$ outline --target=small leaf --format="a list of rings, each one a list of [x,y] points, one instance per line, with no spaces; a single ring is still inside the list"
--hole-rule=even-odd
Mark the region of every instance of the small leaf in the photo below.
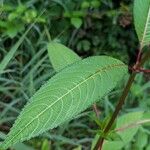
[[[11,148],[14,150],[35,150],[33,148],[29,146],[22,143],[19,143],[15,145]]]
[[[126,114],[120,117],[117,121],[117,127],[115,128],[126,127],[132,123],[134,123],[138,121],[142,118],[143,114],[143,112],[139,111],[141,112],[134,112]],[[118,133],[124,142],[125,143],[127,143],[131,141],[138,130],[139,128],[139,126],[135,126],[134,128],[129,127],[126,129],[122,131],[118,132]]]
[[[124,145],[122,141],[104,141],[103,148],[103,150],[122,150],[122,149]]]
[[[18,14],[15,12],[11,13],[10,13],[8,17],[8,20],[11,21],[16,20],[14,19],[18,18]],[[15,27],[14,26],[14,28],[15,28]]]
[[[101,4],[102,3],[98,0],[94,0],[91,2],[91,6],[95,8],[99,8]]]
[[[120,136],[117,132],[113,131],[111,131],[108,133],[108,137],[105,138],[109,141],[121,141],[122,140]]]
[[[52,42],[48,44],[48,51],[49,57],[53,67],[57,72],[69,65],[75,63],[77,61],[81,60],[81,58],[75,53],[70,49],[59,43],[53,42]]]
[[[74,24],[74,27],[78,28],[77,29],[81,27],[82,23],[82,19],[80,18],[71,18],[71,22],[73,26]]]
[[[24,30],[24,24],[20,23],[18,24],[17,22],[12,24],[10,23],[8,23],[6,33],[9,37],[14,38],[17,34],[23,30]]]
[[[104,129],[107,125],[111,118],[111,115],[109,115],[103,119],[102,124],[102,128],[104,131]],[[111,127],[110,131],[111,130],[113,130],[116,126],[116,120]]]
[[[147,135],[144,131],[140,130],[136,137],[136,145],[137,149],[141,150],[145,149],[144,148],[148,143],[148,137],[149,139],[148,133]]]
[[[19,4],[19,5],[16,10],[16,13],[20,14],[20,15],[25,12],[27,8],[26,5]]]
[[[6,149],[16,143],[24,141],[36,136],[50,129],[52,129],[65,122],[70,120],[78,114],[86,109],[105,95],[109,93],[117,84],[127,72],[127,66],[120,61],[106,56],[94,56],[96,57],[91,57],[77,62],[72,65],[67,67],[50,79],[45,85],[41,87],[29,101],[22,111],[19,116],[5,140],[1,146],[2,149]]]
[[[119,117],[117,120],[116,127],[116,129],[121,129],[116,131],[117,132],[117,136],[114,138],[117,138],[117,140],[111,141],[105,140],[103,146],[103,150],[121,150],[125,145],[131,141],[137,132],[139,128],[139,126],[136,126],[133,128],[134,127],[130,128],[132,127],[125,128],[129,125],[138,121],[142,118],[143,114],[143,112],[141,111],[139,112],[132,112]],[[99,137],[98,134],[95,137],[95,138],[92,144],[92,149],[93,149]],[[114,132],[112,131],[111,131],[112,133]],[[120,141],[119,139],[120,137]]]
[[[121,141],[109,141],[105,140],[103,146],[103,150],[121,150],[121,149],[123,146],[123,142]],[[99,133],[98,135],[97,133],[93,141],[92,142],[91,150],[94,150],[94,148],[96,144],[99,137]]]
[[[51,150],[50,142],[46,139],[45,139],[42,144],[42,146],[41,150]]]
[[[91,43],[87,40],[84,40],[80,41],[77,45],[77,50],[80,51],[89,51],[91,47]]]
[[[134,16],[135,28],[141,45],[141,49],[142,48],[145,46],[150,44],[150,0],[135,0],[134,3]]]
[[[87,1],[83,1],[81,5],[82,10],[83,9],[86,9],[90,7],[90,3]]]
[[[98,125],[101,130],[103,129],[103,122],[98,118],[96,117],[98,116],[94,116],[93,115],[92,120],[94,120],[97,125]]]
[[[146,112],[143,114],[143,120],[147,120],[148,121],[142,124],[144,126],[149,126],[150,128],[150,111]]]
[[[82,146],[79,146],[73,149],[74,150],[82,150]]]

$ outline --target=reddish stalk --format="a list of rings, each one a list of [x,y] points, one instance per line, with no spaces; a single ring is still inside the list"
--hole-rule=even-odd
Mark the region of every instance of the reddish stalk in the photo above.
[[[93,104],[93,109],[95,113],[97,118],[99,118],[100,113],[99,109],[98,109],[96,104]]]
[[[137,59],[136,63],[133,67],[132,70],[132,74],[131,74],[125,87],[121,97],[120,98],[115,110],[111,118],[103,132],[104,132],[105,135],[107,135],[107,134],[111,128],[114,122],[118,115],[118,114],[122,108],[123,105],[129,92],[131,87],[133,83],[137,72],[141,71],[142,72],[145,70],[140,67],[143,66],[146,61],[150,58],[150,50],[145,56],[145,58],[144,56],[142,60],[141,57],[141,51],[140,49],[137,57]],[[104,142],[104,138],[100,136],[98,140],[94,149],[95,150],[102,150],[103,142]],[[150,71],[145,71],[148,72]]]

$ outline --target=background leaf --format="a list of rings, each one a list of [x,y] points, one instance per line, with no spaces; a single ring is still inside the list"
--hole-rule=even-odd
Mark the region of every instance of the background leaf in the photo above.
[[[81,60],[81,58],[75,53],[70,49],[63,45],[59,43],[53,42],[52,42],[48,44],[48,51],[49,57],[53,67],[57,72],[69,65],[79,60]]]
[[[13,149],[18,150],[35,150],[33,148],[29,146],[22,143],[19,143],[15,145],[14,144]]]
[[[37,21],[39,17],[43,14],[45,10],[43,11],[42,12],[29,27],[26,31],[20,38],[16,43],[10,50],[3,59],[0,63],[0,74],[3,73],[4,70],[8,64],[10,60],[14,57],[15,53],[24,40],[29,31],[30,31]],[[10,35],[11,33],[13,38],[13,33],[14,35],[16,31],[10,31]],[[18,27],[15,28],[19,28],[19,24]],[[20,30],[22,30],[21,28]]]
[[[43,142],[41,150],[51,150],[50,142],[49,142],[46,138]]]
[[[8,64],[10,60],[14,57],[15,53],[25,38],[27,34],[33,26],[35,24],[32,24],[28,29],[16,43],[10,50],[3,59],[0,63],[0,74],[3,73],[4,70]]]
[[[117,134],[119,134],[121,139],[123,140],[117,140],[111,141],[105,140],[103,147],[103,150],[121,150],[125,145],[131,141],[137,132],[140,126],[136,126],[134,127],[125,129],[122,131],[117,131]],[[119,117],[117,120],[116,127],[116,129],[122,129],[133,123],[135,123],[140,120],[141,120],[143,116],[143,112],[141,111],[139,112],[132,112]],[[96,135],[96,136],[93,142],[92,147],[93,148],[96,142],[99,137],[99,135]]]
[[[141,119],[142,119],[143,113],[144,112],[131,112],[133,113],[129,113],[125,115],[124,115],[118,119],[116,128],[124,127],[132,123],[135,123]],[[125,144],[132,140],[134,135],[135,135],[138,130],[139,126],[135,126],[134,128],[129,128],[123,131],[119,132],[118,133],[122,139]]]
[[[78,29],[79,28],[81,27],[82,23],[82,19],[80,18],[71,18],[71,24]]]
[[[150,0],[135,0],[134,3],[134,17],[135,27],[138,37],[140,41],[141,47],[142,49],[145,45],[149,45],[150,43]]]
[[[85,59],[74,64],[64,69],[53,77],[43,86],[36,93],[31,99],[29,103],[25,107],[16,121],[13,127],[2,145],[1,144],[2,149],[6,149],[12,145],[19,142],[30,139],[31,138],[37,136],[42,133],[59,125],[73,118],[74,116],[83,111],[90,106],[100,98],[109,93],[116,85],[120,81],[127,71],[127,67],[121,61],[105,56],[96,56],[98,57],[93,57]]]

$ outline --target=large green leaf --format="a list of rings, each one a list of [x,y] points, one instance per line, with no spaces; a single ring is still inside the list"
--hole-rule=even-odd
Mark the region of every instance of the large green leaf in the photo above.
[[[64,69],[57,74],[53,77],[44,85],[37,91],[30,101],[25,107],[16,121],[10,132],[7,136],[3,144],[1,146],[3,150],[18,142],[24,141],[36,136],[65,122],[73,118],[74,116],[83,111],[90,106],[100,98],[109,93],[116,85],[122,78],[127,72],[127,66],[118,60],[105,56],[97,56],[95,57],[91,57],[78,62]]]
[[[49,57],[53,67],[57,72],[69,65],[77,61],[81,60],[81,58],[75,53],[70,49],[59,43],[54,42],[50,42],[48,45],[48,51]]]
[[[150,43],[150,0],[135,0],[134,3],[134,19],[135,27],[138,37],[140,41],[141,47],[142,49],[145,45],[149,45]]]

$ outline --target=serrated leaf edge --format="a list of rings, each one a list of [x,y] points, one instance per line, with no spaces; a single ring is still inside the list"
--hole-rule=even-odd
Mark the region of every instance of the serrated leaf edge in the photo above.
[[[36,119],[40,116],[51,107],[60,100],[71,92],[75,89],[77,88],[84,83],[85,83],[90,79],[99,74],[115,67],[124,67],[127,65],[123,64],[111,64],[113,65],[109,65],[98,70],[96,72],[89,76],[81,82],[71,89],[59,98],[45,109],[35,117],[25,126],[23,126],[25,127],[21,129],[23,130],[21,130],[12,138],[8,141],[4,141],[3,145],[2,143],[2,149],[3,147],[7,147],[7,145],[9,145],[15,137],[16,137],[26,128]]]

